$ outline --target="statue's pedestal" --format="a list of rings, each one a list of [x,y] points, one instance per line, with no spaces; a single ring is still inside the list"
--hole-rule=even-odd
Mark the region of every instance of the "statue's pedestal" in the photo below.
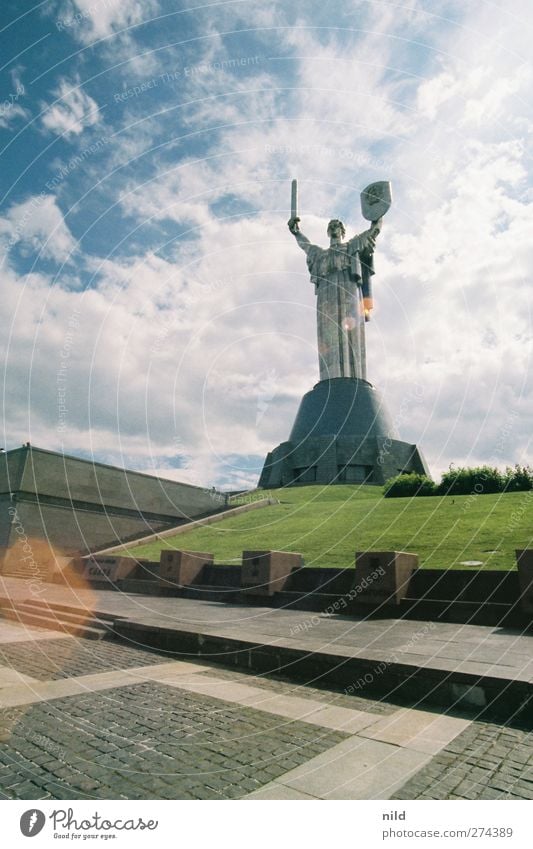
[[[361,483],[382,485],[385,481],[401,472],[415,472],[429,475],[429,471],[418,448],[399,439],[378,392],[367,381],[354,378],[336,378],[321,381],[303,397],[288,441],[281,444],[267,455],[258,486],[264,488],[306,484]]]

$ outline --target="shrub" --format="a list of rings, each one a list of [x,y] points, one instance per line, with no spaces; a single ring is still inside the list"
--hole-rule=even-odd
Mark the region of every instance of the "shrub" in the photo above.
[[[384,486],[384,497],[398,497],[429,496],[435,494],[436,487],[433,481],[425,475],[413,473],[408,474],[400,474],[388,480]]]
[[[488,466],[480,466],[471,468],[463,467],[452,469],[443,474],[441,481],[438,487],[438,493],[444,495],[485,494],[503,492],[506,487],[507,477],[496,468],[492,468]]]
[[[533,489],[533,468],[529,466],[519,466],[518,464],[513,468],[507,468],[505,475],[505,491],[523,491]]]

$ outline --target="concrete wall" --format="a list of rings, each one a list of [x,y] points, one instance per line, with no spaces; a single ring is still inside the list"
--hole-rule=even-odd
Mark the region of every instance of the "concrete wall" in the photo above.
[[[121,540],[127,540],[155,530],[157,525],[161,528],[168,527],[168,523],[156,522],[149,524],[141,518],[126,517],[61,506],[31,503],[19,500],[15,502],[18,518],[28,538],[47,539],[67,553],[73,553],[90,551]],[[14,539],[9,538],[9,545],[13,545]]]
[[[0,549],[7,547],[9,541],[9,537],[11,529],[11,524],[12,520],[8,510],[11,505],[11,500],[8,495],[0,495]]]
[[[28,453],[19,489],[24,492],[63,498],[74,501],[103,504],[107,506],[184,518],[192,518],[213,510],[214,503],[211,495],[202,488],[80,459],[32,448]]]
[[[20,487],[20,483],[23,473],[28,453],[28,449],[25,447],[0,454],[0,493],[3,494],[17,491]]]
[[[7,508],[12,505],[16,507],[18,519],[27,538],[45,540],[66,553],[85,553],[172,527],[183,521],[219,512],[224,502],[219,493],[188,485],[31,447],[26,447],[6,453],[0,461],[0,549],[15,544],[13,524]]]

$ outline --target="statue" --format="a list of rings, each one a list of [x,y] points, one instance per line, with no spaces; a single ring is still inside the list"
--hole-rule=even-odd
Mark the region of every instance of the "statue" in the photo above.
[[[361,209],[364,218],[371,223],[369,229],[344,242],[345,228],[341,221],[334,219],[328,223],[329,248],[325,249],[313,244],[300,232],[297,196],[297,182],[292,182],[292,198],[289,228],[306,254],[308,267],[317,298],[317,331],[320,368],[320,380],[303,397],[288,437],[267,454],[258,486],[264,489],[299,485],[364,484],[381,485],[400,471],[429,475],[429,470],[417,446],[401,440],[377,389],[366,379],[365,327],[372,309],[373,254],[383,218],[391,204],[390,183],[374,182],[361,193]]]
[[[328,224],[327,234],[330,238],[330,247],[325,249],[312,244],[299,228],[300,219],[297,210],[297,185],[295,179],[292,184],[291,217],[287,225],[306,254],[308,267],[317,298],[317,329],[320,375],[320,381],[341,377],[366,379],[365,321],[369,321],[373,304],[371,288],[371,278],[374,273],[373,260],[376,239],[381,229],[382,218],[391,203],[390,184],[386,182],[375,183],[365,189],[361,195],[363,216],[372,222],[370,228],[344,242],[345,228],[341,220],[333,219]]]

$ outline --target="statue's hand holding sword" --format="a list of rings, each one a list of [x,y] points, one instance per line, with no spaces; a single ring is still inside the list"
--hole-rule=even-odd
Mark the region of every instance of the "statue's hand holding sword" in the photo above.
[[[288,226],[291,233],[295,234],[299,232],[299,225],[300,219],[298,216],[298,195],[297,180],[293,178],[291,186],[291,218],[289,219]]]

